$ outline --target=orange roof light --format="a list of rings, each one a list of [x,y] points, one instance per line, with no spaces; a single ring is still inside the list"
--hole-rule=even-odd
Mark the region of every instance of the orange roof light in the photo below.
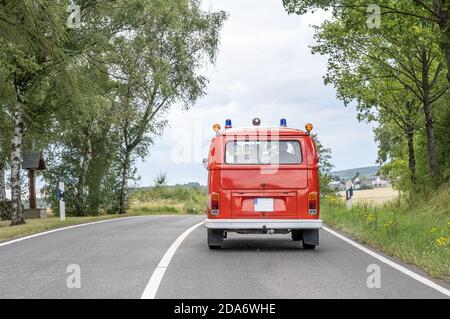
[[[313,124],[309,123],[308,122],[305,126],[305,130],[306,130],[308,134],[313,130]]]
[[[213,129],[217,135],[219,133],[221,129],[221,125],[219,124],[214,124],[213,127]]]

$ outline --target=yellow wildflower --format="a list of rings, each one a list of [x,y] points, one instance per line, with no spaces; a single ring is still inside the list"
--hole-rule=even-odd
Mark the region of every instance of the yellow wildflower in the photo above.
[[[436,239],[437,246],[438,245],[440,247],[446,246],[447,242],[447,238],[446,238],[442,236]]]
[[[389,222],[384,224],[384,227],[387,228],[388,228],[394,224],[394,222],[393,221],[389,221]]]

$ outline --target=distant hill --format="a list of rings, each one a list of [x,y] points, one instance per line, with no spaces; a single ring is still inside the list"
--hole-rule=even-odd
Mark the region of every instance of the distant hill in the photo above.
[[[365,167],[350,169],[339,171],[332,172],[331,175],[334,176],[340,177],[341,179],[345,179],[347,180],[355,176],[358,171],[360,176],[365,176],[367,177],[376,176],[380,167],[378,166],[368,166],[370,167]]]
[[[197,182],[188,182],[190,183],[181,184],[177,184],[172,187],[176,187],[193,188],[204,188],[207,186],[204,186]]]

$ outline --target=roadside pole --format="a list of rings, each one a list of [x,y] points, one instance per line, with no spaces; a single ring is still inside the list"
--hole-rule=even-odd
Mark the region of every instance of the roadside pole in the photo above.
[[[65,189],[64,184],[63,182],[59,182],[58,194],[60,215],[60,221],[64,221],[65,219],[65,210],[64,193]]]
[[[352,207],[353,188],[351,181],[347,181],[346,184],[346,199],[347,209],[351,209]]]

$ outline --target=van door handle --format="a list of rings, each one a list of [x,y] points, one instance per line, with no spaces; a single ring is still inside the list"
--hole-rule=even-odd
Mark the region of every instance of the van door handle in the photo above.
[[[265,190],[267,186],[267,184],[266,183],[262,183],[262,187],[264,191]]]

